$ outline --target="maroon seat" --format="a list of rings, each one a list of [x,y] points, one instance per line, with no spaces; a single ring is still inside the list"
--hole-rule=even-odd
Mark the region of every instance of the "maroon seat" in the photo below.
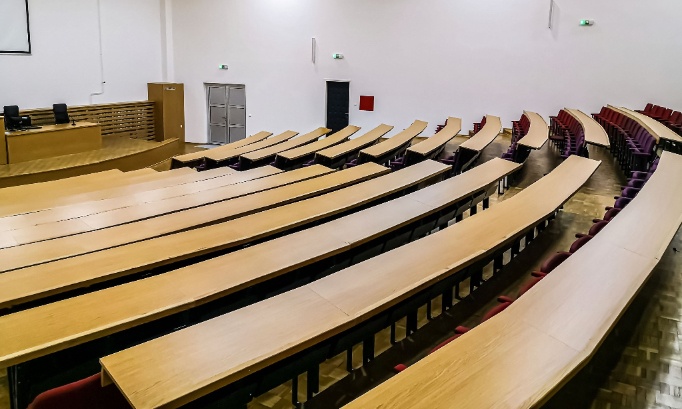
[[[540,276],[534,276],[529,280],[525,282],[519,290],[518,297],[522,296],[533,287],[542,280],[545,276],[546,275],[542,275]]]
[[[486,312],[482,319],[482,322],[484,322],[499,314],[507,308],[512,304],[511,300],[505,297],[507,299],[503,300],[498,299],[498,301],[502,301],[497,305]]]
[[[429,354],[433,353],[453,341],[457,339],[462,335],[470,330],[469,328],[461,326],[457,326],[455,330],[455,335],[447,339],[439,344],[430,351]],[[407,365],[403,364],[399,364],[394,367],[394,371],[397,373],[401,372],[407,369]]]
[[[568,252],[558,252],[552,256],[544,262],[540,268],[540,272],[547,274],[551,272],[568,258],[572,255]]]
[[[101,387],[101,375],[97,374],[87,378],[49,390],[38,395],[28,407],[30,409],[130,409],[131,407],[116,387],[112,385],[105,387]]]
[[[569,253],[574,253],[592,239],[592,236],[587,235],[577,239],[571,246],[569,250]]]
[[[604,219],[593,219],[593,223],[597,223],[600,221],[609,221],[613,219],[622,209],[612,208],[606,212],[603,218]]]
[[[580,238],[588,236],[592,237],[599,233],[609,222],[609,221],[604,220],[594,223],[587,234],[576,234],[575,236],[576,238]]]

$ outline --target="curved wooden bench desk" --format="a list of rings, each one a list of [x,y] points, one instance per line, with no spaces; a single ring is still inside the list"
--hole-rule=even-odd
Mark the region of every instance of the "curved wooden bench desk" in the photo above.
[[[231,248],[244,242],[248,237],[273,235],[288,228],[300,227],[313,220],[332,216],[339,212],[347,212],[361,206],[374,202],[438,176],[448,169],[443,166],[431,164],[394,176],[370,180],[315,199],[289,206],[281,210],[274,209],[245,220],[236,219],[231,222],[179,233],[127,245],[0,274],[0,308],[6,308],[74,289],[80,288],[138,272],[160,267],[220,250]],[[356,170],[348,170],[341,173],[318,178],[334,178],[339,185],[346,179],[352,181],[362,177],[367,178],[367,171],[375,175],[380,168],[374,164],[367,164]],[[484,170],[477,173],[486,181],[497,173]],[[499,173],[508,169],[504,165],[498,165],[492,169]],[[261,216],[270,218],[254,226],[253,221]],[[289,190],[297,187],[292,185]]]
[[[19,220],[8,220],[7,223],[16,222],[20,224],[26,220],[35,220],[41,217],[54,218],[55,214],[66,219],[54,221],[46,220],[36,225],[8,230],[0,239],[0,249],[79,234],[164,215],[170,213],[207,205],[289,183],[305,179],[308,175],[300,174],[283,175],[277,168],[267,166],[244,172],[235,172],[226,176],[142,193],[118,198],[64,208],[57,208],[55,213],[49,212],[34,213],[13,218]],[[204,172],[195,172],[196,174],[211,173],[219,168]],[[77,216],[84,211],[89,214]],[[4,224],[0,218],[0,225]]]
[[[356,157],[360,150],[375,144],[382,137],[393,129],[393,126],[382,124],[365,134],[359,137],[329,148],[320,151],[315,154],[315,163],[321,164],[328,167],[336,169],[342,167],[347,162]]]
[[[675,151],[679,151],[682,147],[682,137],[660,122],[648,116],[629,109],[627,108],[608,105],[610,109],[617,111],[636,121],[648,131],[656,140],[657,144],[660,144],[663,148]]]
[[[321,127],[311,132],[291,139],[285,142],[266,148],[240,155],[239,160],[240,170],[246,170],[255,167],[267,164],[274,160],[276,155],[285,151],[300,147],[318,140],[320,138],[325,136],[331,130],[325,127]]]
[[[455,138],[461,129],[461,118],[449,117],[445,126],[441,131],[430,137],[422,141],[407,148],[404,160],[404,166],[408,166],[414,163],[429,159],[436,159],[444,149],[446,144]]]
[[[597,168],[600,162],[578,157],[571,157],[542,179],[516,195],[475,216],[440,231],[296,289],[100,359],[105,383],[113,381],[135,408],[171,408],[180,406],[242,379],[302,351],[326,342],[345,331],[389,310],[404,301],[490,255],[494,250],[548,217],[575,193]]]
[[[354,134],[361,129],[356,126],[350,125],[341,130],[320,140],[276,154],[274,167],[287,170],[299,167],[305,162],[313,158],[317,152],[341,143],[348,140]]]
[[[97,177],[88,178],[84,175],[73,181],[78,187],[68,184],[72,182],[52,181],[39,184],[40,194],[32,194],[33,188],[2,201],[0,208],[0,217],[32,212],[52,207],[118,196],[135,188],[135,185],[164,178],[163,172],[157,172],[151,169],[146,168],[129,172],[124,172],[114,177],[107,174],[99,183]],[[13,193],[15,188],[33,186],[32,184],[0,189],[0,196],[9,188]],[[173,174],[188,174],[193,170],[183,170]],[[11,195],[9,189],[7,193]]]
[[[358,163],[372,162],[380,164],[385,164],[391,159],[405,151],[410,145],[414,138],[424,131],[428,124],[423,121],[416,120],[408,128],[378,144],[376,144],[368,148],[361,150],[358,156]]]
[[[273,132],[262,131],[243,139],[211,149],[209,149],[215,153],[226,152],[252,144],[263,140],[271,136]],[[195,167],[203,162],[206,157],[206,154],[209,150],[202,150],[202,151],[175,156],[171,160],[171,168],[186,167]]]
[[[524,137],[519,140],[518,144],[527,148],[535,150],[540,149],[547,142],[549,135],[549,129],[547,124],[543,117],[536,113],[527,111],[524,111],[523,115],[524,115],[529,119],[530,125],[529,131]]]
[[[584,130],[585,140],[587,143],[608,148],[610,147],[610,144],[608,136],[606,132],[602,126],[590,116],[577,109],[571,109],[565,108],[565,110],[579,122]]]
[[[107,199],[95,200],[42,209],[34,212],[8,216],[0,217],[0,231],[15,230],[35,226],[40,224],[53,223],[116,209],[136,204],[147,203],[165,198],[189,194],[200,190],[195,190],[200,186],[207,190],[211,186],[220,187],[222,182],[225,185],[239,183],[243,178],[238,177],[239,173],[229,168],[222,168],[203,172],[194,172],[179,175],[173,178],[168,178],[137,185],[139,192]]]
[[[454,172],[458,173],[469,168],[480,156],[481,152],[497,137],[502,130],[502,125],[499,117],[490,115],[486,115],[486,123],[478,132],[459,146],[456,155],[460,156],[455,164]]]
[[[299,134],[295,131],[285,131],[283,133],[273,136],[261,141],[237,148],[222,150],[212,149],[205,153],[205,158],[206,164],[209,168],[228,165],[238,160],[239,156],[247,153],[261,149],[265,149],[281,143],[284,143]]]
[[[635,199],[614,218],[603,230],[503,312],[472,330],[351,403],[346,408],[446,408],[456,401],[458,406],[476,408],[538,408],[591,358],[650,275],[682,223],[682,185],[678,180],[682,170],[682,157],[665,151],[657,169]]]
[[[35,265],[105,249],[216,223],[236,217],[235,214],[241,214],[263,210],[263,206],[272,207],[295,200],[315,192],[320,185],[333,189],[336,181],[332,178],[324,179],[320,183],[307,180],[335,172],[320,165],[294,171],[286,172],[217,190],[213,203],[198,206],[133,222],[60,238],[0,249],[0,257],[7,257],[7,262],[0,265],[0,272]],[[274,198],[265,192],[301,182],[305,183],[300,191],[275,190]],[[184,206],[189,204],[192,195],[188,198],[180,198],[180,205]],[[96,222],[107,223],[109,215],[98,221],[93,214],[92,225]],[[116,216],[127,218],[127,208]],[[151,209],[144,208],[132,210],[145,213]],[[245,207],[239,208],[234,203],[244,203]],[[241,197],[248,198],[240,202],[234,202]],[[172,200],[170,204],[174,207],[178,201]],[[298,196],[294,197],[287,195],[292,192]],[[205,193],[197,196],[206,196],[211,193]]]

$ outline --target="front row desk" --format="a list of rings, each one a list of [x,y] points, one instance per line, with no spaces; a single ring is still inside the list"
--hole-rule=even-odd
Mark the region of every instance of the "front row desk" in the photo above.
[[[101,125],[90,122],[78,122],[74,124],[45,125],[40,128],[9,132],[4,130],[4,120],[0,117],[0,130],[2,130],[2,140],[0,140],[0,164],[12,164],[48,158],[102,149]]]

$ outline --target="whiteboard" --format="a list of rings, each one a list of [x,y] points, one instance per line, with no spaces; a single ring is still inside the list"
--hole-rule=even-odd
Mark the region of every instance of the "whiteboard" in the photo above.
[[[0,53],[31,53],[29,28],[28,7],[28,0],[0,0]]]

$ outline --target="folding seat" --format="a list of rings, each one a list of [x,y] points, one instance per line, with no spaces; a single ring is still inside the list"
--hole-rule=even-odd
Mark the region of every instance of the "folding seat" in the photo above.
[[[640,179],[630,179],[627,185],[623,187],[623,189],[628,188],[632,188],[641,189],[644,185],[646,182],[646,180]]]
[[[577,238],[582,238],[588,236],[593,237],[599,233],[610,221],[608,221],[602,220],[602,221],[595,222],[590,229],[587,234],[585,234],[579,233],[574,236]]]
[[[621,197],[617,199],[612,207],[606,207],[605,210],[618,209],[622,209],[626,207],[631,201],[633,199]]]
[[[666,123],[670,118],[672,114],[672,109],[666,108],[665,108],[662,113],[657,119],[661,122]]]
[[[405,155],[404,155],[394,160],[388,162],[390,167],[393,171],[401,169],[405,166]]]
[[[622,190],[621,196],[617,196],[613,198],[617,200],[620,197],[624,197],[634,199],[632,198],[636,197],[640,190],[639,188],[631,187],[627,187]]]
[[[568,252],[558,252],[549,258],[545,260],[545,262],[541,265],[540,269],[540,273],[548,274],[552,271],[572,255]]]
[[[116,387],[112,385],[105,387],[101,387],[101,375],[97,374],[87,378],[59,387],[49,390],[38,395],[28,407],[28,409],[90,409],[94,408],[103,409],[128,409],[131,407]]]
[[[346,163],[346,167],[348,168],[357,166],[358,164],[358,159],[356,158]]]
[[[604,219],[593,219],[593,223],[596,223],[603,220],[604,221],[609,221],[613,219],[622,209],[612,208],[606,212],[603,218]]]
[[[518,295],[519,299],[522,296],[533,287],[543,279],[546,275],[540,275],[538,276],[534,276],[523,284],[520,288],[519,291]]]
[[[498,298],[499,304],[487,311],[480,322],[484,322],[499,314],[507,308],[513,303],[513,300],[507,297],[502,296]]]
[[[593,236],[591,236],[587,235],[579,238],[572,244],[569,250],[569,253],[574,253],[592,239]]]
[[[470,330],[469,328],[461,326],[457,326],[455,330],[455,335],[447,339],[439,344],[431,350],[428,354],[429,355],[433,353],[442,348],[453,341],[457,339]],[[399,364],[394,367],[394,371],[397,373],[401,372],[407,369],[407,365],[403,364]]]
[[[653,108],[653,104],[651,103],[647,103],[644,109],[645,110],[637,110],[637,112],[645,114],[648,114]]]
[[[667,126],[670,127],[670,125],[676,123],[678,120],[680,116],[680,112],[679,111],[675,111],[670,114],[669,118],[660,121],[663,123]]]

